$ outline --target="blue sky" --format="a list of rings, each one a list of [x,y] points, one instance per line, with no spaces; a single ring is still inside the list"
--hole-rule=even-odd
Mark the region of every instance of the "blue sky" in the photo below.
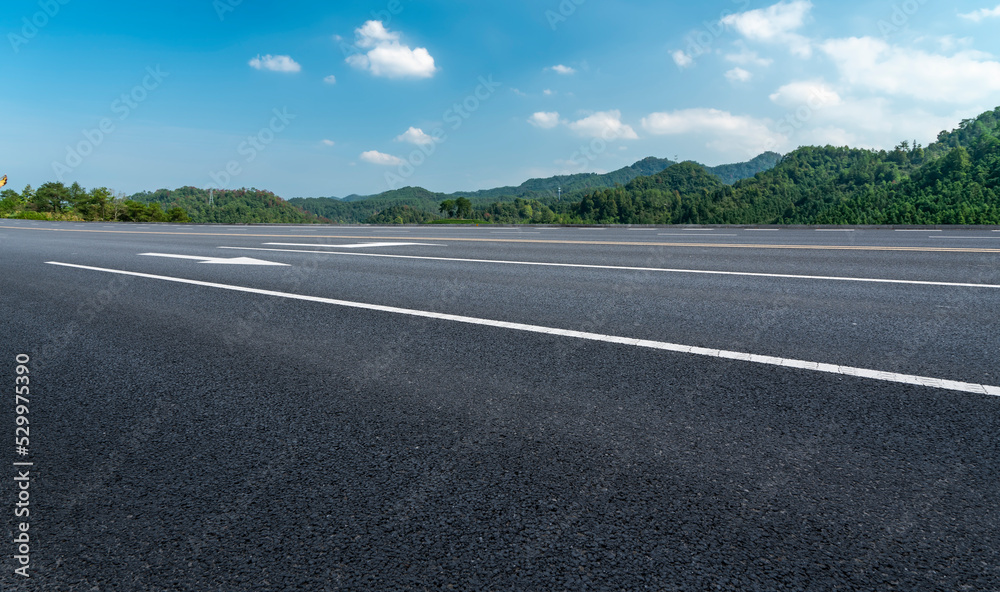
[[[0,169],[16,188],[57,180],[127,192],[184,186],[269,189],[284,197],[371,194],[412,184],[447,192],[519,183],[534,176],[614,170],[648,156],[689,159],[712,165],[746,160],[767,149],[786,153],[801,145],[846,145],[889,149],[902,140],[930,143],[938,132],[1000,104],[1000,9],[995,0],[840,2],[814,0],[689,2],[569,0],[393,0],[342,2],[242,0],[181,0],[135,4],[98,0],[11,0],[0,21],[5,40],[0,68],[5,83],[0,99],[6,134],[0,148]]]

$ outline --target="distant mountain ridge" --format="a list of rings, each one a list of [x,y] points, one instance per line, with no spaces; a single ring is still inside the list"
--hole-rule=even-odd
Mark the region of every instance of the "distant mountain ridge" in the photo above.
[[[518,186],[509,186],[476,191],[447,194],[433,192],[417,187],[408,187],[368,196],[351,195],[344,198],[291,198],[289,203],[317,216],[339,223],[358,223],[379,220],[378,214],[390,208],[404,206],[436,215],[440,202],[464,196],[480,207],[493,202],[509,202],[518,199],[556,201],[560,189],[563,200],[580,200],[587,191],[626,185],[636,179],[655,175],[678,163],[671,160],[654,157],[647,157],[631,165],[609,173],[584,173],[531,179]],[[731,184],[772,168],[781,160],[781,154],[766,152],[749,161],[704,168],[724,184]]]

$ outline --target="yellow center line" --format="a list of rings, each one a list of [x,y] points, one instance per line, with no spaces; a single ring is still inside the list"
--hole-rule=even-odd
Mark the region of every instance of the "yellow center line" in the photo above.
[[[31,228],[0,226],[0,229],[57,232],[124,234],[242,238],[329,239],[372,240],[397,240],[402,241],[423,240],[434,241],[537,244],[613,246],[685,247],[745,249],[821,250],[834,251],[889,251],[939,253],[943,252],[966,253],[1000,253],[1000,249],[981,248],[917,247],[887,246],[764,244],[675,242],[589,241],[538,239],[478,238],[445,237],[328,235],[248,234],[148,231]]]

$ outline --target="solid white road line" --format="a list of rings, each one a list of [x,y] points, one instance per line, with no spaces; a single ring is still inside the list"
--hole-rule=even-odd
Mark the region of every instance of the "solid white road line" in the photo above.
[[[285,243],[280,243],[274,242],[272,243],[263,243],[267,245],[280,246],[309,247],[324,248],[342,248],[346,249],[369,248],[375,248],[391,246],[445,246],[441,245],[422,243],[389,242],[373,243],[367,243],[347,245],[313,244]]]
[[[71,268],[171,282],[253,294],[417,317],[565,337],[694,355],[806,370],[825,373],[858,377],[889,382],[994,396],[1000,396],[1000,387],[843,366],[677,344],[517,323],[355,302],[180,278],[49,261],[48,264]]]
[[[704,275],[713,275],[793,279],[897,284],[973,288],[985,288],[1000,289],[999,284],[985,284],[866,278],[861,278],[834,276],[819,276],[746,272],[639,267],[597,265],[499,260],[490,260],[382,254],[316,251],[246,247],[231,247],[223,246],[219,249],[299,253],[317,253],[333,255],[404,259],[455,262],[572,268],[671,273],[680,273]]]

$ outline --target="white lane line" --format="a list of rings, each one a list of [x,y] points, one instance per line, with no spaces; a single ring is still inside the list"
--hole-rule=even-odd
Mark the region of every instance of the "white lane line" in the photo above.
[[[445,246],[439,245],[423,243],[385,242],[377,243],[366,243],[347,245],[308,244],[292,243],[275,243],[264,243],[265,245],[280,246],[306,247],[325,248],[341,248],[346,249],[369,248],[374,248],[392,246]]]
[[[639,267],[560,263],[496,260],[381,254],[347,252],[341,253],[335,252],[222,246],[219,249],[300,253],[320,253],[330,255],[371,257],[471,263],[498,264],[549,267],[553,267],[672,273],[789,279],[896,284],[972,288],[985,288],[1000,289],[999,284],[986,284],[867,278],[861,278],[837,276],[819,276],[746,272]]]
[[[705,232],[712,232],[716,229],[704,228],[684,228],[683,231]]]
[[[747,231],[751,231],[770,232],[777,232],[781,230],[779,229],[765,229],[749,228],[743,230]]]
[[[702,356],[865,378],[882,381],[994,396],[1000,396],[1000,387],[828,364],[677,344],[666,342],[639,339],[470,317],[333,299],[172,277],[56,262],[45,263],[64,267],[165,281],[253,294],[410,316],[565,337]]]

